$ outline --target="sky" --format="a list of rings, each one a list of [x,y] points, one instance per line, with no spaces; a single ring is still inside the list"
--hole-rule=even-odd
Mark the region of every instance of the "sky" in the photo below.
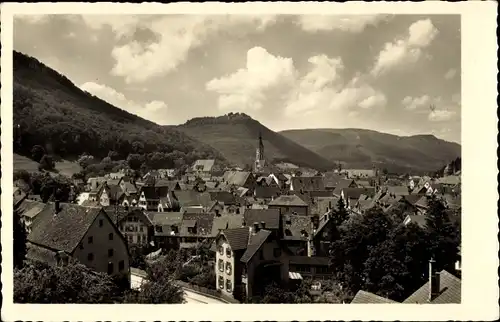
[[[162,125],[181,124],[194,117],[223,115],[233,111],[246,113],[275,131],[305,128],[364,128],[399,135],[431,134],[448,141],[461,143],[461,36],[459,15],[313,15],[205,15],[16,15],[14,22],[14,49],[34,57],[67,77],[79,87],[118,107]]]

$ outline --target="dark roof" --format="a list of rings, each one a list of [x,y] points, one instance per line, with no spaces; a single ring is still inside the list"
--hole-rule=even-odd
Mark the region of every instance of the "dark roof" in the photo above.
[[[351,302],[351,304],[390,304],[399,303],[397,302],[377,295],[372,293],[361,290],[357,292],[355,296]]]
[[[406,196],[410,194],[407,186],[388,186],[387,189],[387,193],[392,194],[398,196]]]
[[[60,204],[61,209],[59,213],[54,216],[54,204],[49,203],[37,217],[36,225],[33,225],[32,232],[27,236],[30,242],[57,250],[62,250],[71,255],[88,230],[99,213],[103,212],[102,207],[84,207],[72,204]]]
[[[261,223],[262,221],[266,223],[265,224],[266,229],[279,229],[280,225],[280,214],[278,209],[245,209],[244,217],[244,221],[246,226],[250,226],[256,222]]]
[[[411,194],[407,195],[405,195],[404,198],[406,201],[413,205],[415,205],[422,197],[421,195]]]
[[[323,178],[323,180],[324,186],[328,188],[334,188],[338,186],[341,180],[343,180],[344,176],[340,175],[337,173],[326,172]]]
[[[224,174],[224,181],[228,183],[229,185],[242,186],[246,183],[247,179],[252,175],[250,172],[242,171],[226,171]]]
[[[422,215],[407,215],[407,216],[404,221],[404,224],[407,225],[411,223],[414,223],[418,225],[419,227],[424,228],[426,227],[427,223],[426,216]]]
[[[306,191],[321,190],[325,190],[324,182],[323,181],[323,177],[319,176],[313,176],[311,177],[292,177],[291,179],[291,183],[293,187],[293,189],[299,191],[301,190]]]
[[[301,235],[304,230],[308,235],[312,234],[311,218],[307,216],[293,215],[283,215],[283,233],[284,239],[302,240],[306,240],[308,238]]]
[[[154,186],[146,186],[146,185],[141,188],[141,193],[143,192],[146,199],[159,199],[168,195],[169,191],[170,191],[168,187],[164,186],[158,186],[160,187]]]
[[[181,225],[182,225],[183,213],[179,212],[152,212],[147,215],[156,227],[161,227],[161,231],[157,231],[155,228],[155,235],[160,236],[171,235],[172,231],[172,226],[177,227],[177,233],[179,233]]]
[[[205,213],[198,214],[188,213],[184,213],[180,231],[180,236],[192,236],[207,237],[211,236],[214,217],[214,215]],[[188,232],[188,227],[194,227],[193,222],[196,224],[196,232],[192,233]]]
[[[280,189],[277,187],[275,187],[257,186],[255,189],[254,194],[255,198],[270,199],[274,197],[276,197],[280,195]]]
[[[249,237],[249,240],[247,248],[245,252],[242,256],[241,258],[241,262],[246,263],[248,263],[261,247],[267,239],[271,234],[271,231],[263,229],[260,229],[256,234]]]
[[[239,227],[241,228],[237,228],[227,229],[223,230],[222,233],[225,237],[227,240],[233,251],[242,250],[247,248],[249,236],[250,235],[248,227]]]
[[[243,216],[244,215],[236,215],[232,214],[230,215],[224,215],[220,217],[215,217],[213,222],[212,231],[212,236],[214,237],[222,230],[242,227],[243,221],[244,221]]]
[[[236,196],[230,192],[226,191],[211,191],[213,192],[209,192],[211,199],[211,200],[215,200],[224,203],[224,205],[231,205],[242,204],[243,200],[237,196]]]
[[[443,269],[440,273],[440,291],[438,296],[434,300],[430,301],[430,303],[435,304],[453,304],[451,303],[460,304],[461,302],[461,280]],[[429,297],[429,282],[426,282],[421,288],[416,291],[406,299],[403,303],[420,304],[429,303],[428,295]]]
[[[143,212],[142,208],[136,207],[131,207],[127,208],[123,206],[116,206],[113,205],[104,207],[103,208],[110,218],[115,225],[119,224],[123,220],[130,214],[134,213],[139,216],[139,217],[145,224],[150,225],[152,224],[151,220]]]
[[[281,196],[273,200],[269,203],[269,205],[282,206],[308,206],[308,204],[301,199],[301,198],[296,195],[281,195]]]
[[[18,211],[21,216],[25,216],[30,218],[34,218],[35,217],[44,209],[46,205],[44,203],[36,201],[25,199],[20,203],[18,207]]]
[[[364,195],[369,197],[373,197],[375,194],[375,188],[344,188],[342,190],[346,199],[359,199],[361,195]]]
[[[191,190],[184,191],[174,191],[174,196],[178,201],[181,207],[197,206],[200,205],[204,207],[209,207],[211,203],[211,198],[210,193],[202,193]]]
[[[51,265],[55,265],[57,262],[56,255],[57,257],[57,251],[52,250],[45,247],[34,244],[33,244],[29,242],[26,245],[26,257],[27,259],[41,262]]]
[[[337,204],[339,200],[339,197],[335,197],[331,196],[333,197],[320,197],[314,198],[312,204],[311,202],[310,211],[308,211],[312,214],[322,215],[328,211],[330,209],[335,209],[337,208]]]

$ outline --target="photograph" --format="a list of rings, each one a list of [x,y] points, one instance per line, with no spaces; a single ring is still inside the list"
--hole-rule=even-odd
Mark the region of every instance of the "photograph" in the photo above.
[[[250,310],[254,304],[462,304],[462,165],[475,160],[465,153],[462,106],[463,88],[463,18],[460,14],[428,13],[318,14],[236,13],[116,12],[104,10],[100,13],[12,13],[11,86],[11,121],[2,123],[2,137],[8,124],[12,136],[10,153],[2,145],[2,161],[8,152],[11,168],[3,163],[2,190],[12,194],[12,209],[2,197],[2,214],[11,217],[12,237],[12,304],[241,304]]]

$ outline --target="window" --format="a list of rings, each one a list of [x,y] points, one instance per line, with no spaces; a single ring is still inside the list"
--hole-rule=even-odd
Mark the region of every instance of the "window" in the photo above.
[[[111,240],[113,240],[113,233],[109,233],[108,235],[108,239]]]
[[[114,250],[112,249],[108,249],[108,257],[113,257],[114,253]]]
[[[141,226],[140,227],[140,232],[143,232],[143,228],[145,227]]]
[[[260,260],[264,260],[264,253],[262,249],[259,253]]]
[[[84,248],[84,247],[82,243],[79,243],[79,247],[82,251]]]
[[[93,253],[89,253],[87,257],[88,262],[89,261],[93,261],[94,257]]]
[[[224,248],[221,246],[219,246],[218,251],[219,249],[219,254],[222,255],[223,255],[224,252]]]
[[[120,261],[119,262],[119,271],[123,271],[124,269],[124,261],[122,260]]]
[[[232,284],[230,279],[226,279],[226,291],[228,292],[232,292]]]
[[[281,256],[281,250],[280,248],[276,248],[273,250],[273,254],[275,258],[277,258]]]
[[[219,288],[222,289],[224,288],[224,280],[223,276],[219,276],[218,283],[219,281]]]
[[[230,248],[226,248],[226,255],[229,259],[231,256],[231,249]]]
[[[99,221],[99,227],[103,227],[103,221],[101,218]]]
[[[108,265],[108,274],[113,274],[114,266],[112,262],[109,262]]]
[[[227,262],[226,265],[226,274],[231,274],[232,272],[232,270],[231,263]]]
[[[219,271],[223,272],[222,271],[224,270],[224,261],[221,259],[219,259],[218,263]]]
[[[88,244],[93,244],[93,236],[89,236],[88,239]]]

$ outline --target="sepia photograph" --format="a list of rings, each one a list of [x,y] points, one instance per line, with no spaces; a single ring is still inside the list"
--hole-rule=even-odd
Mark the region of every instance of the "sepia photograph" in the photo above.
[[[11,169],[3,166],[2,192],[12,191],[12,209],[2,195],[2,235],[12,226],[12,301],[16,304],[244,304],[250,311],[254,304],[463,304],[462,277],[462,166],[470,158],[464,151],[463,110],[463,20],[461,14],[430,13],[314,14],[241,13],[109,12],[16,14],[11,14],[11,106],[1,106],[11,110],[11,121],[2,123],[2,161],[10,153]],[[3,151],[6,124],[12,132],[12,152]],[[10,216],[13,225],[5,228],[4,216]]]

